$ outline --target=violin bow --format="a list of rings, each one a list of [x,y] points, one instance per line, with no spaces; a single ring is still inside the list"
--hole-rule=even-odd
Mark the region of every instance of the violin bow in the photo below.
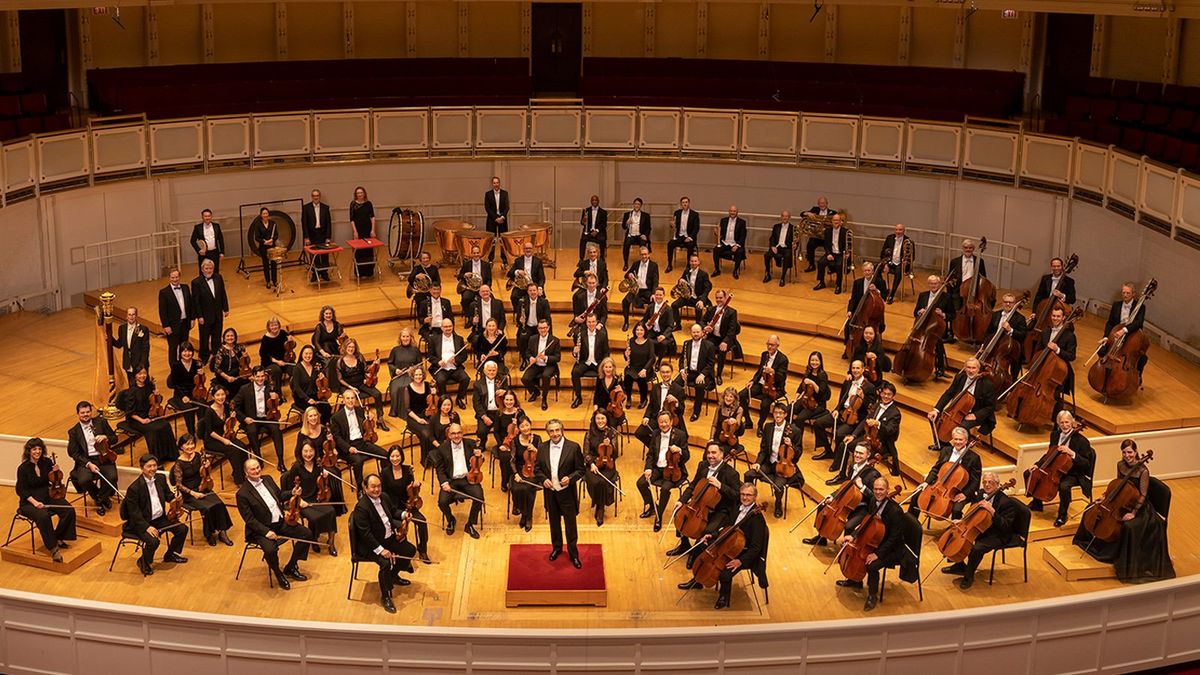
[[[355,451],[356,454],[362,454],[385,461],[389,461],[387,457],[374,453],[367,451],[361,450],[356,448]]]
[[[615,483],[604,476],[602,472],[598,471],[595,473],[600,477],[617,491],[624,498],[625,494]]]
[[[834,556],[831,561],[824,570],[823,574],[827,574],[830,568],[835,564],[836,564],[843,551],[852,544],[853,538],[844,543]]]
[[[453,488],[449,488],[449,491],[453,493],[471,500],[484,504],[484,500],[477,498]]]
[[[113,489],[115,494],[123,501],[126,495],[101,472],[96,472],[97,475],[107,484]]]
[[[673,522],[675,515],[679,510],[683,504],[681,502],[677,501],[668,520],[671,522]],[[666,535],[667,530],[664,528],[661,535],[658,543],[661,544]]]
[[[344,484],[348,486],[353,490],[357,491],[357,488],[351,483],[327,468],[322,468],[322,471],[326,474],[331,476],[340,481]]]
[[[276,539],[282,540],[286,540],[308,544],[318,546],[325,545],[320,542],[311,540],[293,537],[280,534],[276,534]]]

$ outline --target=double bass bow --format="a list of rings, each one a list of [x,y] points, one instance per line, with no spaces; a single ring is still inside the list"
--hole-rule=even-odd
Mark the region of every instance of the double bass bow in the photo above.
[[[994,285],[981,274],[981,265],[976,263],[975,272],[969,280],[962,282],[960,289],[960,294],[964,302],[963,306],[956,315],[953,324],[955,335],[971,343],[980,343],[985,339],[990,322],[992,310],[996,302],[996,290]],[[980,259],[987,247],[987,237],[982,237],[979,244],[977,257]]]
[[[1088,384],[1107,400],[1123,400],[1132,396],[1141,386],[1141,377],[1137,367],[1149,349],[1149,340],[1143,329],[1130,333],[1124,323],[1114,327],[1112,331],[1106,338],[1101,348],[1107,347],[1107,351],[1096,363],[1092,364],[1088,372]],[[1156,292],[1158,281],[1152,277],[1144,288],[1140,297],[1130,313],[1131,322],[1144,307],[1145,303]]]
[[[874,267],[872,274],[869,279],[865,279],[863,294],[851,315],[846,321],[846,336],[843,359],[850,358],[854,347],[861,338],[865,326],[871,325],[878,329],[883,320],[885,309],[885,301],[874,283],[888,259],[883,258]]]
[[[1042,334],[1047,328],[1051,311],[1056,307],[1061,307],[1065,315],[1069,313],[1071,309],[1063,300],[1052,294],[1051,296],[1038,302],[1034,310],[1033,320],[1025,337],[1023,347],[1024,360],[1028,362],[1033,359]],[[1079,262],[1079,256],[1073,252],[1065,263],[1063,273],[1064,277],[1075,269]]]

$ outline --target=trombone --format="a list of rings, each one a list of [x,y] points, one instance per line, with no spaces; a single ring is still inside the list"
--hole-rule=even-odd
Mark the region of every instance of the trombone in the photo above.
[[[855,269],[854,256],[854,234],[852,230],[848,225],[844,225],[846,232],[846,246],[843,252],[842,269],[842,279],[850,279]],[[827,246],[832,247],[832,242],[827,242]]]

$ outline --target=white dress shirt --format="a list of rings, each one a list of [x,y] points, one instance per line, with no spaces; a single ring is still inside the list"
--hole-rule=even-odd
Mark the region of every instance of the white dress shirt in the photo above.
[[[836,228],[832,228],[831,235],[831,241],[827,243],[831,246],[833,256],[841,253],[840,248],[840,233],[842,228],[838,227]]]
[[[186,308],[181,286],[177,284],[172,284],[171,288],[179,307],[181,319],[187,319],[188,315]]]
[[[689,218],[690,210],[681,210],[678,226],[677,237],[683,237],[687,235],[687,223]]]
[[[266,398],[267,394],[265,384],[261,385],[255,384],[253,385],[255,400],[255,413],[257,418],[262,419],[266,419]]]
[[[467,474],[468,470],[466,457],[463,443],[451,443],[452,467],[452,478],[457,479],[464,478]]]
[[[384,525],[385,535],[385,539],[390,539],[394,534],[390,519],[383,507],[381,498],[367,496]],[[373,552],[377,555],[381,555],[385,549],[381,546],[376,546]]]
[[[163,504],[161,502],[154,478],[144,478],[150,497],[150,519],[153,520],[164,516]]]
[[[275,498],[265,486],[264,482],[261,479],[256,482],[252,480],[250,482],[252,486],[266,504],[270,512],[271,516],[270,524],[282,520],[282,513]]]
[[[585,338],[587,346],[588,356],[586,364],[593,366],[597,365],[595,343],[598,331],[586,331]]]
[[[698,370],[698,362],[701,351],[701,346],[703,338],[699,340],[692,340],[691,344],[689,364],[689,370],[694,372]]]
[[[670,446],[670,434],[662,434],[660,439],[656,464],[657,468],[665,468],[667,465],[667,452]]]
[[[95,447],[95,440],[96,438],[94,426],[94,422],[90,422],[87,424],[79,423],[84,436],[88,456],[98,456],[99,454]]]
[[[345,409],[348,431],[348,438],[352,441],[362,439],[362,434],[358,422],[356,410]]]
[[[779,457],[779,449],[781,445],[785,429],[785,425],[776,425],[772,436],[770,461],[773,463],[778,461]]]
[[[975,273],[975,261],[974,256],[964,256],[962,257],[961,272],[961,281],[965,282],[973,277]]]
[[[631,211],[628,223],[628,232],[629,236],[636,236],[640,235],[640,223],[641,211]]]
[[[899,265],[901,261],[901,257],[904,238],[905,237],[899,236],[895,238],[892,257],[891,258],[891,265]]]
[[[736,244],[736,218],[728,218],[724,232],[724,236],[722,242],[723,245],[728,246],[732,246]]]
[[[202,236],[206,245],[207,251],[214,251],[216,248],[215,224],[209,223],[202,226]]]
[[[639,261],[638,268],[636,273],[639,289],[646,289],[647,285],[648,263],[647,261]]]
[[[453,336],[442,335],[440,348],[441,360],[449,361],[449,364],[443,367],[442,370],[453,370],[458,367],[454,360],[456,350],[454,343]]]
[[[557,443],[551,441],[549,448],[549,462],[551,470],[551,477],[554,491],[560,491],[566,488],[566,485],[561,485],[558,469],[564,447],[564,442],[561,438]]]

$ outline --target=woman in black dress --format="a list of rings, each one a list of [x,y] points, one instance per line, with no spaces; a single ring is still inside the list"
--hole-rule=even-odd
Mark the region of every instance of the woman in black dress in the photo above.
[[[489,361],[497,364],[497,378],[501,380],[508,376],[508,369],[505,360],[508,342],[507,338],[499,328],[495,319],[489,319],[485,325],[483,330],[473,335],[472,350],[477,359],[479,372],[481,372],[484,365]]]
[[[315,358],[315,349],[310,345],[305,345],[300,351],[297,362],[291,369],[290,385],[295,408],[303,414],[310,406],[316,408],[319,412],[323,423],[328,423],[332,414],[332,407],[330,403],[318,396],[317,380],[321,377],[327,378]]]
[[[343,341],[342,354],[329,369],[331,385],[334,392],[342,392],[346,389],[353,389],[358,395],[361,402],[372,396],[379,429],[386,432],[391,430],[384,420],[382,393],[375,387],[366,385],[365,381],[368,362],[360,353],[357,340],[350,338]]]
[[[410,372],[412,379],[409,385],[404,391],[404,404],[403,408],[406,412],[406,417],[408,430],[417,436],[421,449],[421,463],[423,467],[428,467],[432,461],[433,453],[436,447],[430,420],[427,413],[431,396],[437,397],[435,388],[426,383],[424,366],[417,365],[412,368]],[[434,407],[435,415],[438,411],[436,403]]]
[[[70,548],[67,542],[76,540],[76,514],[67,499],[52,499],[49,495],[49,473],[59,465],[47,455],[44,443],[41,439],[34,437],[25,442],[22,453],[22,460],[16,471],[15,490],[20,501],[18,511],[23,516],[33,521],[42,536],[43,542],[55,562],[62,562],[60,549]],[[56,526],[52,524],[52,517],[59,518]],[[47,506],[58,506],[67,508],[47,508]]]
[[[868,364],[867,353],[874,354],[874,367],[873,372],[868,367],[866,374],[867,379],[877,385],[882,381],[884,374],[891,371],[891,361],[882,345],[881,337],[872,326],[866,326],[863,330],[862,337],[854,347],[850,359],[851,363],[856,360],[861,360],[864,364]]]
[[[376,220],[373,205],[367,198],[367,194],[364,187],[359,186],[354,189],[354,197],[349,206],[349,216],[357,238],[376,238]],[[375,261],[374,249],[355,250],[355,261],[359,278],[373,278],[375,271]]]
[[[177,451],[169,422],[161,418],[154,419],[150,417],[150,396],[155,390],[155,385],[150,379],[146,367],[141,367],[134,373],[134,381],[130,383],[130,387],[118,396],[127,424],[145,439],[148,452],[156,458],[160,465],[177,457]]]
[[[516,393],[511,390],[506,390],[501,400],[496,422],[493,426],[496,457],[500,466],[501,474],[501,491],[507,490],[512,477],[512,468],[514,460],[512,456],[513,448],[504,443],[510,432],[510,424],[513,431],[517,431],[520,419],[527,417],[519,405]]]
[[[405,327],[400,331],[397,346],[393,347],[388,358],[387,365],[391,378],[388,385],[391,405],[389,416],[399,419],[404,419],[403,398],[403,392],[412,380],[411,371],[412,367],[421,362],[422,358],[414,341],[411,329]]]
[[[319,453],[312,443],[306,443],[301,446],[300,461],[293,464],[280,480],[284,486],[292,486],[298,476],[301,490],[301,513],[308,522],[315,539],[325,533],[331,556],[337,557],[335,538],[337,530],[337,517],[347,511],[344,504],[338,505],[332,504],[332,487],[330,486],[330,499],[325,504],[318,500],[318,477],[327,485],[336,479],[324,474],[317,457]],[[313,546],[314,551],[319,553],[319,546]]]
[[[647,339],[645,325],[639,322],[634,325],[632,338],[629,342],[625,351],[627,364],[624,370],[624,387],[628,397],[632,395],[632,386],[636,382],[639,393],[639,409],[643,409],[647,406],[648,378],[653,371],[654,349],[654,343]]]
[[[180,437],[178,445],[179,456],[170,473],[171,484],[183,494],[185,508],[200,512],[202,516],[204,536],[209,546],[215,546],[218,540],[230,547],[234,544],[227,534],[233,524],[225,504],[210,488],[206,493],[200,490],[203,479],[203,472],[211,469],[211,459],[196,452],[196,440],[190,433]]]
[[[384,493],[388,494],[394,506],[398,509],[406,512],[411,516],[416,535],[417,558],[426,563],[431,562],[427,553],[428,541],[428,523],[419,506],[410,506],[408,502],[408,489],[410,485],[415,486],[418,500],[420,497],[421,482],[416,480],[412,467],[404,463],[403,449],[397,445],[392,445],[388,452],[388,462],[379,462],[379,473]]]
[[[218,350],[210,357],[209,368],[213,375],[213,383],[225,389],[230,396],[234,396],[243,386],[249,382],[250,370],[250,359],[244,347],[238,341],[238,334],[234,328],[226,328],[222,333],[221,344]]]
[[[528,532],[532,529],[533,509],[537,493],[541,491],[542,486],[522,477],[525,451],[530,447],[538,447],[541,443],[541,437],[533,433],[531,421],[523,415],[518,422],[519,432],[514,442],[509,471],[512,478],[510,487],[513,513],[520,516],[519,526]]]
[[[607,410],[617,389],[625,393],[625,399],[621,412],[621,416],[613,418],[613,411],[608,411],[608,416],[612,418],[611,426],[620,428],[626,421],[625,409],[631,403],[628,392],[625,388],[623,382],[617,375],[615,361],[610,357],[605,357],[598,366],[599,375],[596,379],[593,394],[593,410]]]
[[[288,348],[288,342],[291,341],[292,350],[295,350],[295,341],[288,332],[282,329],[279,319],[274,316],[267,320],[265,333],[260,340],[259,353],[261,364],[268,376],[275,390],[281,390],[283,373],[291,369],[292,363],[285,358]]]
[[[202,439],[205,452],[224,457],[229,463],[234,482],[239,487],[244,481],[244,463],[247,457],[245,450],[235,439],[236,430],[227,436],[225,432],[225,421],[232,415],[231,404],[227,404],[228,396],[225,390],[215,386],[210,393],[211,403],[200,411],[198,425],[198,438]]]
[[[808,358],[807,366],[799,378],[800,382],[796,391],[799,395],[792,405],[792,422],[799,432],[798,446],[802,448],[804,425],[806,421],[813,426],[816,440],[814,448],[824,448],[825,452],[833,454],[829,438],[834,419],[826,408],[831,395],[828,377],[823,365],[823,355],[818,351],[813,351]],[[804,391],[810,387],[815,389],[815,407],[808,408],[801,404]]]
[[[616,429],[609,421],[609,416],[606,410],[600,408],[594,412],[592,420],[584,438],[583,451],[587,469],[584,476],[587,488],[592,500],[597,526],[603,526],[605,507],[614,503],[616,494],[614,487],[618,478],[615,461],[619,455],[619,446]],[[600,444],[606,441],[611,447],[612,466],[601,469],[597,466]]]
[[[439,400],[436,411],[430,425],[430,432],[435,443],[435,446],[447,437],[447,428],[453,424],[461,424],[461,418],[454,406],[454,400],[450,397],[444,397]]]
[[[177,358],[170,366],[170,372],[166,383],[168,388],[172,390],[172,395],[168,402],[172,408],[178,411],[202,407],[205,401],[193,401],[192,394],[195,387],[195,376],[201,372],[202,365],[195,357],[194,347],[186,342],[179,345]],[[191,410],[183,415],[188,432],[194,435],[196,431],[196,420],[198,410]]]
[[[275,246],[278,236],[278,226],[270,217],[270,209],[262,207],[257,218],[252,223],[249,228],[249,236],[252,241],[257,242],[259,255],[267,288],[272,290],[277,282],[278,270],[274,263],[269,260],[269,249]]]
[[[331,359],[336,358],[340,351],[340,339],[345,334],[344,327],[337,321],[335,309],[329,305],[321,307],[318,320],[311,338],[311,344],[317,349],[318,357],[317,362],[323,366]]]
[[[344,488],[350,485],[344,482],[342,471],[336,462],[337,452],[330,426],[321,419],[318,409],[311,407],[303,413],[294,451],[295,462],[303,462],[301,450],[306,443],[317,449],[317,459],[327,473],[327,481],[331,494],[330,501],[345,501]],[[327,451],[333,458],[332,466],[326,467],[323,460]]]
[[[714,440],[720,447],[724,456],[729,459],[741,459],[750,462],[744,447],[739,441],[745,432],[747,418],[736,388],[730,386],[725,388],[720,395],[710,431],[709,438]],[[730,419],[734,420],[736,424],[733,444],[723,438],[725,421]]]

